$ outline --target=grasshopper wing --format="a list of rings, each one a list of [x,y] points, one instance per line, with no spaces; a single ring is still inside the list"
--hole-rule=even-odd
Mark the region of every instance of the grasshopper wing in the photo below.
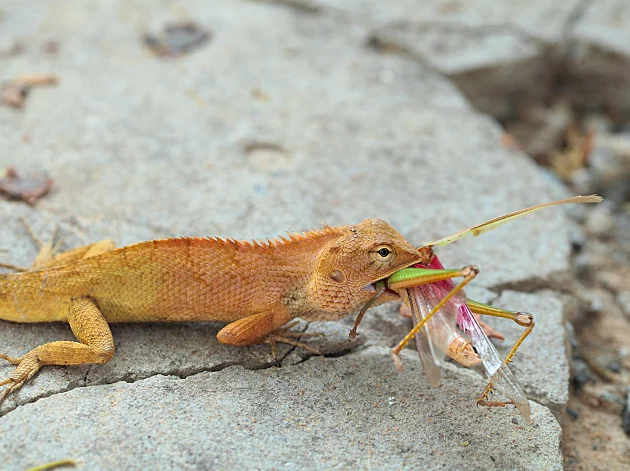
[[[431,385],[438,387],[440,383],[441,367],[448,348],[447,333],[455,329],[457,317],[457,310],[453,311],[448,303],[429,320],[415,336],[416,346],[424,372]],[[431,310],[440,300],[439,295],[432,290],[429,284],[405,289],[402,296],[411,312],[414,326],[424,319]]]
[[[459,310],[458,327],[468,335],[472,344],[480,356],[486,372],[493,384],[493,386],[511,400],[526,421],[529,422],[531,413],[528,399],[525,395],[513,373],[503,361],[499,353],[484,332],[466,304],[462,304]]]
[[[415,336],[416,346],[424,372],[431,384],[439,387],[441,368],[446,354],[467,367],[479,362],[480,358],[473,358],[475,355],[467,340],[463,338],[456,327],[460,305],[463,301],[464,297],[454,297],[429,319],[423,327]],[[411,311],[411,316],[415,326],[428,316],[431,311],[448,293],[454,285],[449,285],[442,282],[437,282],[404,289],[400,295]],[[418,264],[414,266],[417,268],[441,269],[443,268],[436,256],[428,266]],[[463,355],[467,349],[470,355]],[[462,348],[468,344],[468,348]]]

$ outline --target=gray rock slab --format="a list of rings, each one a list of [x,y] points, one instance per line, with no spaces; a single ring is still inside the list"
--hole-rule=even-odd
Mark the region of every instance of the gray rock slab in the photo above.
[[[313,358],[299,365],[252,372],[235,366],[215,373],[206,372],[183,379],[159,375],[139,382],[80,388],[21,407],[0,421],[0,452],[5,470],[18,470],[57,459],[74,458],[86,469],[368,469],[561,469],[560,427],[549,410],[533,402],[533,425],[525,425],[508,409],[487,409],[474,406],[474,396],[483,383],[474,378],[446,371],[444,385],[435,390],[423,379],[413,355],[403,355],[408,368],[400,375],[393,367],[387,349],[374,347],[352,356],[335,359]]]
[[[500,126],[472,110],[460,91],[429,67],[402,57],[380,54],[365,47],[366,23],[346,23],[333,15],[305,14],[302,10],[263,2],[216,1],[211,4],[189,1],[171,5],[103,0],[92,3],[3,1],[0,26],[6,39],[24,41],[25,53],[3,59],[0,81],[23,74],[54,72],[61,78],[58,87],[33,90],[23,111],[0,107],[0,165],[48,170],[55,182],[54,190],[33,209],[21,203],[0,202],[0,248],[10,249],[1,260],[27,266],[37,252],[18,218],[24,218],[45,238],[57,226],[67,248],[110,237],[122,245],[153,238],[180,235],[206,235],[253,239],[321,226],[355,223],[367,217],[382,217],[417,245],[512,210],[566,196],[558,182],[551,180],[524,156],[502,147]],[[198,376],[236,364],[252,369],[269,368],[273,363],[266,348],[228,349],[214,339],[219,325],[113,326],[117,353],[110,364],[91,367],[47,368],[4,405],[0,426],[29,420],[28,409],[52,401],[60,411],[74,411],[72,396],[130,388],[152,395],[152,375]],[[571,226],[558,207],[495,231],[439,250],[444,265],[454,268],[473,263],[482,268],[474,288],[488,299],[499,287],[542,286],[569,270]],[[377,308],[367,316],[357,344],[346,339],[351,319],[337,324],[309,325],[307,330],[327,332],[327,338],[312,340],[326,355],[343,357],[327,361],[351,361],[359,343],[381,349],[395,345],[409,327],[394,305]],[[139,36],[177,18],[192,19],[213,32],[210,44],[179,59],[162,60],[147,52]],[[17,356],[42,343],[72,337],[65,325],[18,325],[1,322],[0,337],[3,353]],[[145,441],[126,432],[129,426],[164,426],[121,415],[108,425],[113,442],[126,441],[130,451],[143,448]],[[516,431],[501,435],[520,450],[500,457],[525,469],[543,454],[523,446],[525,436]],[[317,374],[301,368],[319,361],[285,348],[283,362],[305,386]],[[556,421],[542,422],[536,433],[545,434],[550,467],[560,466],[559,437]],[[553,382],[545,368],[535,368],[536,378],[523,373],[524,387],[542,401],[544,382]],[[464,374],[440,392],[441,401],[457,403],[459,381],[473,381],[477,388],[466,405],[473,405],[480,378]],[[263,386],[247,386],[272,370],[239,373],[239,389],[261,391]],[[213,401],[244,407],[234,390],[215,394]],[[358,443],[364,438],[347,426],[333,443]],[[205,437],[229,436],[232,430],[227,413],[212,432]],[[489,454],[481,446],[461,460],[487,463]],[[351,380],[337,385],[346,394],[360,393],[365,384]],[[41,43],[52,38],[59,42],[58,54],[42,54]],[[493,437],[497,426],[489,422],[473,432]],[[342,448],[330,448],[325,456],[350,456]],[[429,438],[438,430],[426,429],[416,424],[416,432]],[[25,456],[13,466],[27,467],[35,461]],[[440,456],[413,458],[427,466]],[[549,350],[532,333],[531,346]],[[313,450],[310,445],[295,451],[297,457]],[[267,436],[279,429],[268,420]],[[381,422],[383,427],[397,427],[398,421]],[[333,446],[328,438],[317,449]],[[135,384],[109,385],[123,379]],[[3,365],[0,374],[4,377],[11,369]],[[508,412],[484,411],[494,417]]]
[[[539,100],[547,96],[557,73],[558,63],[563,53],[566,30],[583,7],[583,2],[576,0],[565,2],[547,2],[543,0],[498,3],[486,0],[416,2],[412,0],[393,2],[381,2],[377,0],[358,0],[339,2],[332,0],[317,0],[309,3],[319,6],[320,10],[344,17],[348,21],[366,24],[370,31],[370,42],[385,52],[403,53],[451,78],[479,110],[502,117],[512,112],[514,107],[532,100]]]
[[[474,0],[466,2],[450,1],[438,1],[416,2],[412,0],[405,0],[394,2],[379,2],[375,0],[350,0],[340,3],[333,0],[312,0],[311,4],[323,8],[333,9],[350,17],[376,24],[385,24],[403,21],[449,24],[483,28],[500,26],[513,29],[545,43],[557,43],[562,39],[565,26],[580,2],[572,1],[561,4],[551,4],[542,0],[507,2],[498,4],[484,0]]]
[[[572,101],[586,106],[593,105],[608,105],[613,108],[627,111],[630,107],[630,93],[627,86],[630,76],[630,5],[622,0],[598,0],[589,2],[584,10],[569,32],[569,53],[567,62],[570,81],[567,91]]]

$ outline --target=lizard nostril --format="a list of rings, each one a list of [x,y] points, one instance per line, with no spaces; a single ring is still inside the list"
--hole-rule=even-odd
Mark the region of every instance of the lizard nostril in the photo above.
[[[340,283],[345,281],[345,275],[339,270],[335,270],[330,274],[330,278],[334,281]]]

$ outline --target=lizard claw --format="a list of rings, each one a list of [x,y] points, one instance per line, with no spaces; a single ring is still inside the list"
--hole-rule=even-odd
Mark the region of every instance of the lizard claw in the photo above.
[[[30,353],[21,358],[14,358],[0,353],[0,358],[4,359],[17,366],[9,377],[8,379],[0,382],[0,386],[7,386],[0,394],[0,405],[9,394],[18,390],[39,371],[41,366],[38,358],[36,352],[30,352]]]
[[[21,382],[16,382],[11,379],[7,379],[7,380],[0,382],[0,386],[7,386],[0,394],[0,406],[4,400],[10,393],[15,391],[23,385],[25,381]]]
[[[27,380],[29,378],[25,378],[21,380],[16,380],[12,378],[8,378],[0,383],[0,386],[7,386],[0,394],[0,405],[2,404],[7,396],[13,392],[18,390]]]
[[[277,343],[284,343],[307,351],[315,355],[323,355],[320,351],[304,343],[294,339],[294,338],[307,337],[319,337],[325,335],[321,333],[312,333],[292,332],[287,330],[295,325],[294,322],[286,327],[270,333],[265,337],[264,342],[271,346],[271,353],[274,360],[278,361],[276,353],[277,353]]]

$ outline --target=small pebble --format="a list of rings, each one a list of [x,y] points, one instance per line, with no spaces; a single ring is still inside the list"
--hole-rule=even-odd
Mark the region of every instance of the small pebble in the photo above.
[[[566,410],[567,412],[567,413],[572,420],[575,421],[579,418],[579,412],[576,410],[569,407],[568,406]]]
[[[598,236],[605,236],[610,235],[614,228],[614,221],[610,211],[606,206],[600,205],[592,209],[586,219],[586,228],[591,233]]]
[[[589,194],[597,192],[597,187],[594,175],[589,169],[585,168],[581,168],[573,172],[571,176],[571,184],[572,186],[578,194]]]
[[[570,230],[570,237],[572,249],[573,253],[576,254],[580,253],[584,247],[586,243],[586,237],[583,231],[577,227]]]
[[[622,419],[622,425],[623,429],[628,436],[630,436],[630,387],[628,390],[625,407],[623,412]]]
[[[584,125],[585,127],[594,131],[599,134],[605,133],[609,133],[613,128],[613,123],[609,117],[604,114],[600,113],[589,113],[584,119]]]
[[[586,252],[582,251],[576,255],[573,259],[573,264],[577,277],[582,279],[590,277],[593,264],[592,257]]]
[[[600,401],[598,398],[594,397],[590,397],[588,400],[589,405],[594,408],[598,408],[600,405]]]
[[[601,391],[599,394],[600,403],[603,402],[607,403],[608,406],[619,407],[622,409],[625,405],[625,398],[620,397],[620,396],[609,391]]]
[[[198,25],[191,21],[185,21],[166,25],[161,33],[157,34],[151,33],[146,33],[142,38],[145,45],[147,47],[158,56],[169,56],[176,57],[190,52],[201,47],[211,39],[211,33]]]
[[[564,324],[568,339],[569,342],[571,346],[574,350],[577,349],[578,344],[575,330],[574,325],[570,322],[568,321],[564,323]]]
[[[617,300],[623,311],[626,316],[630,317],[630,291],[620,291],[617,296]]]
[[[604,299],[601,293],[595,290],[584,290],[582,294],[585,300],[589,301],[589,309],[591,313],[598,313],[602,311],[604,307],[605,303]]]
[[[572,380],[575,386],[578,387],[590,382],[592,383],[596,381],[593,374],[587,364],[583,359],[579,358],[575,358],[572,365],[573,373]]]
[[[621,366],[619,362],[615,360],[612,360],[606,367],[607,369],[615,373],[620,373],[621,369]]]

